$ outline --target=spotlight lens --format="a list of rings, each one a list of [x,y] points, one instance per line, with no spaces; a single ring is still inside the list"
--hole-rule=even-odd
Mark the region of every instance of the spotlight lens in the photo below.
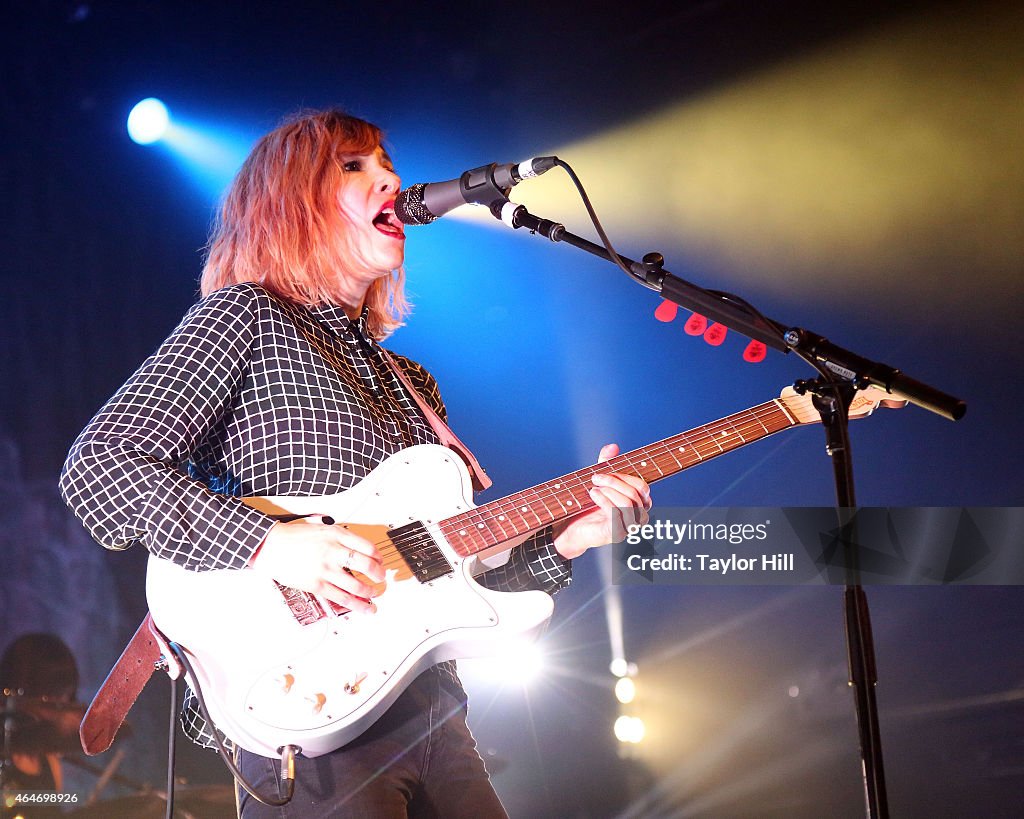
[[[130,112],[127,122],[127,130],[132,140],[139,144],[150,144],[160,139],[166,132],[169,122],[169,114],[165,105],[159,100],[155,98],[147,98],[136,104]]]
[[[623,677],[628,674],[629,668],[627,661],[623,658],[614,658],[610,664],[609,669],[612,674],[617,677]]]
[[[643,722],[640,718],[624,715],[617,718],[613,727],[614,733],[617,739],[623,743],[637,744],[642,741],[645,735],[645,727]]]

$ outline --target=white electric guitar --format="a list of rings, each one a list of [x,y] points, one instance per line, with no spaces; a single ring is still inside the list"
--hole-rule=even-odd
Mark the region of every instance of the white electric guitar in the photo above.
[[[506,593],[487,590],[472,579],[483,569],[478,558],[508,550],[534,531],[594,507],[587,490],[597,472],[631,472],[651,483],[785,429],[821,421],[810,399],[788,389],[774,400],[475,508],[472,499],[472,486],[465,464],[453,451],[438,445],[415,445],[388,458],[352,489],[333,496],[246,498],[244,502],[271,515],[325,515],[377,545],[386,566],[386,589],[375,600],[379,611],[369,616],[351,613],[311,594],[283,587],[249,570],[189,571],[165,559],[149,558],[146,595],[157,627],[185,650],[215,723],[232,741],[253,752],[274,758],[282,745],[293,744],[307,757],[322,755],[350,742],[379,718],[418,673],[439,661],[490,655],[508,639],[540,634],[552,613],[552,597],[541,591]],[[884,392],[873,388],[856,393],[849,417],[867,416],[881,403],[894,404]]]

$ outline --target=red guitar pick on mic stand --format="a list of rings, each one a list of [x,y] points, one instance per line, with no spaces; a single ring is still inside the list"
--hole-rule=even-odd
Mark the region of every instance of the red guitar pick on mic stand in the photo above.
[[[764,360],[766,356],[767,348],[765,344],[756,340],[752,340],[745,349],[743,355],[744,360],[751,363],[756,363]]]
[[[724,344],[729,328],[717,321],[709,325],[707,317],[694,312],[684,324],[684,330],[688,335],[695,336],[701,335],[708,344],[716,347]],[[752,340],[743,351],[743,359],[753,364],[764,360],[767,352],[766,346],[762,342]],[[657,320],[666,323],[672,322],[676,317],[679,309],[677,304],[664,299],[655,310],[654,314]]]
[[[725,340],[728,330],[723,324],[716,322],[706,329],[703,338],[709,345],[716,346],[720,346]]]
[[[707,326],[707,318],[694,312],[684,325],[684,329],[687,334],[692,336],[701,335],[704,333]]]
[[[678,310],[678,304],[664,299],[655,311],[655,316],[659,321],[667,323],[673,321],[676,317]]]

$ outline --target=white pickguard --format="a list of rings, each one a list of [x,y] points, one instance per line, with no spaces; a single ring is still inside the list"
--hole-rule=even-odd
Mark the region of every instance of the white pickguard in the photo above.
[[[485,589],[473,581],[477,560],[458,558],[433,523],[473,507],[471,483],[463,462],[449,450],[437,445],[419,445],[388,458],[353,489],[333,496],[246,499],[247,503],[268,512],[327,515],[379,544],[388,530],[416,520],[424,523],[454,572],[424,584],[407,571],[388,570],[386,591],[376,598],[377,613],[333,615],[309,625],[298,624],[276,584],[249,570],[189,571],[163,559],[150,557],[147,579],[147,598],[158,629],[187,651],[215,723],[230,739],[254,753],[275,757],[283,744],[295,744],[307,758],[324,754],[353,740],[382,714],[419,672],[441,660],[488,655],[512,638],[539,634],[552,613],[552,598],[541,591],[502,593]]]

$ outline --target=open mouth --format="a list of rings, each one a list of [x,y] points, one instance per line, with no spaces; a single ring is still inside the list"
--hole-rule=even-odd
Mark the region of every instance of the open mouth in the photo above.
[[[392,238],[404,238],[404,225],[400,222],[395,214],[393,201],[385,204],[374,218],[372,222],[378,231]]]

